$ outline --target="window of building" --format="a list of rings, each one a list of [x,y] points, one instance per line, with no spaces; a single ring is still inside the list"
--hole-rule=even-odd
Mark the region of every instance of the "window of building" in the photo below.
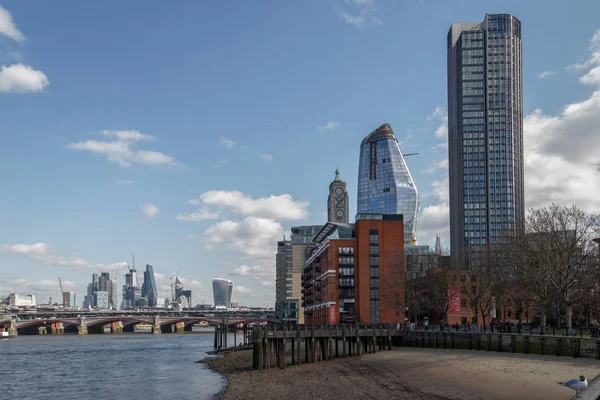
[[[347,264],[353,265],[354,263],[354,257],[339,257],[339,261],[338,259],[340,265],[349,265]]]
[[[463,298],[462,300],[461,298],[461,307],[466,307],[467,305],[467,300]]]
[[[464,282],[462,283],[466,282],[466,276],[464,275],[460,275],[460,282]]]
[[[374,143],[370,143],[370,180],[374,180],[377,179],[376,173],[377,157],[377,146],[376,142],[372,142]]]
[[[386,193],[386,192],[390,192],[390,188],[383,188],[383,192]]]

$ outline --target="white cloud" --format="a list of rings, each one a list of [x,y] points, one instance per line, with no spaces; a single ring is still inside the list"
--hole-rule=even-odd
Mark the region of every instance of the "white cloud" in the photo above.
[[[435,132],[435,136],[442,139],[447,139],[448,129],[448,119],[447,115],[445,115],[441,118],[441,122]]]
[[[419,224],[418,237],[421,243],[431,244],[435,243],[435,236],[439,233],[443,242],[447,242],[449,235],[449,206],[448,177],[440,181],[434,181],[432,184],[435,201],[430,205],[424,208],[421,213]]]
[[[230,149],[234,147],[235,147],[236,143],[233,141],[225,137],[221,137],[219,141],[219,143],[226,147],[226,148]]]
[[[377,17],[373,15],[375,9],[373,0],[346,0],[346,3],[352,3],[354,11],[350,12],[344,9],[338,8],[338,15],[341,21],[349,25],[353,25],[358,28],[362,28],[369,22],[373,25],[377,26],[383,24],[383,21]],[[358,10],[358,15],[354,13]]]
[[[254,265],[250,266],[246,265],[242,265],[234,269],[229,275],[234,277],[239,276],[249,277],[253,279],[261,286],[266,287],[270,287],[275,285],[275,264],[272,262],[259,265]]]
[[[134,164],[150,166],[167,165],[178,165],[174,158],[170,156],[160,152],[145,150],[135,150],[136,142],[145,141],[151,141],[155,138],[150,135],[146,135],[134,130],[103,130],[101,134],[113,140],[107,141],[90,140],[79,142],[75,142],[67,144],[67,148],[82,151],[86,151],[98,154],[105,155],[109,161],[117,163],[123,167],[128,167]]]
[[[119,179],[118,183],[121,185],[126,186],[131,186],[133,184],[133,180]]]
[[[159,214],[160,210],[156,205],[152,204],[145,204],[140,206],[140,208],[143,214],[148,217],[152,218],[158,214]]]
[[[323,125],[319,125],[318,128],[320,132],[332,131],[340,127],[341,125],[337,122],[328,121]]]
[[[283,128],[284,127],[280,125],[272,122],[267,121],[267,125],[268,124],[275,127],[279,128]]]
[[[42,279],[33,281],[20,278],[21,279],[7,280],[0,280],[0,293],[4,294],[8,293],[29,294],[35,295],[38,303],[47,301],[49,299],[46,295],[54,293],[58,296],[60,291],[59,286],[58,279]],[[69,280],[62,280],[62,286],[65,291],[75,291],[75,283]],[[53,301],[61,302],[61,299],[55,297]]]
[[[231,250],[237,251],[247,257],[268,262],[274,261],[274,256],[276,252],[276,241],[283,237],[284,230],[281,224],[273,220],[265,218],[247,217],[241,221],[221,221],[210,227],[204,232],[203,236],[208,249],[213,249],[221,246]]]
[[[589,99],[569,105],[558,115],[547,115],[538,109],[524,119],[525,169],[525,191],[527,207],[537,207],[554,203],[564,205],[576,204],[583,209],[600,212],[600,198],[596,190],[600,185],[600,172],[598,168],[600,149],[598,138],[598,127],[600,127],[600,91],[595,91]]]
[[[209,219],[215,219],[219,218],[219,212],[211,212],[205,209],[200,209],[200,210],[193,212],[181,214],[178,214],[176,217],[177,220],[188,222],[196,222]]]
[[[239,293],[244,294],[251,294],[252,292],[252,291],[244,286],[235,286],[234,290]]]
[[[556,72],[552,71],[544,71],[536,75],[539,77],[537,78],[543,79],[557,74]]]
[[[0,34],[4,35],[18,42],[23,42],[25,39],[25,37],[21,31],[17,27],[13,20],[12,16],[7,10],[0,6]]]
[[[261,153],[261,158],[263,158],[263,160],[268,161],[269,161],[269,162],[273,160],[273,156],[271,154],[265,153]]]
[[[197,205],[203,204],[217,206],[223,208],[230,208],[235,212],[242,215],[275,219],[294,220],[298,220],[307,218],[309,214],[308,210],[309,202],[305,201],[294,200],[291,195],[287,194],[277,195],[272,195],[268,197],[254,199],[250,196],[238,191],[209,191],[204,193],[197,198],[189,201],[190,204]]]
[[[96,268],[106,270],[113,270],[127,264],[124,262],[120,262],[106,265],[104,264],[93,264],[86,260],[81,258],[66,256],[61,256],[48,251],[50,247],[47,243],[39,242],[34,244],[16,244],[12,245],[6,244],[0,244],[0,253],[8,253],[21,255],[35,261],[50,265],[75,269],[83,269]]]
[[[586,69],[596,65],[600,64],[600,28],[594,34],[589,44],[588,51],[591,53],[589,57],[585,62],[567,66],[567,70],[577,70]]]
[[[171,275],[167,276],[161,273],[154,272],[155,280],[157,287],[158,296],[164,298],[171,298]],[[178,276],[179,280],[183,283],[185,289],[191,289],[193,296],[192,302],[195,304],[197,294],[201,297],[208,297],[209,295],[204,286],[200,281],[188,279]],[[212,298],[212,294],[210,294],[210,298]]]
[[[143,134],[136,130],[105,130],[101,132],[104,136],[117,139],[121,141],[130,141],[134,142],[139,141],[151,141],[156,139],[150,135]]]
[[[273,277],[274,279],[275,273],[274,268],[270,268],[267,266],[257,265],[251,266],[245,265],[235,268],[229,275],[236,276],[243,276],[266,277]]]
[[[431,121],[430,120],[443,118],[446,114],[444,108],[437,106],[433,113],[426,118],[427,121]]]
[[[349,25],[353,25],[359,28],[363,26],[365,21],[364,15],[365,14],[361,12],[361,14],[357,16],[351,14],[345,11],[341,10],[340,9],[339,14],[340,18],[344,23]]]
[[[449,166],[448,162],[448,158],[447,157],[440,160],[436,161],[433,162],[430,168],[429,168],[425,171],[424,172],[428,174],[433,173],[439,170],[448,170],[448,166]]]
[[[42,71],[35,70],[30,67],[19,63],[8,66],[2,66],[0,69],[0,92],[14,92],[18,93],[33,92],[37,92],[42,90],[50,83],[47,77]]]

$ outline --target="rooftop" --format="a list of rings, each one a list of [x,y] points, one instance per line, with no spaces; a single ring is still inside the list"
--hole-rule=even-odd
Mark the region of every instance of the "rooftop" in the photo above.
[[[392,139],[396,140],[396,138],[391,127],[388,123],[384,123],[379,127],[368,135],[363,139],[362,144],[374,142],[381,140],[388,139]]]

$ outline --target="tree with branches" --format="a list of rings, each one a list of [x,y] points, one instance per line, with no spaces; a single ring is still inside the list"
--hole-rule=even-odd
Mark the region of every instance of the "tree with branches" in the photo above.
[[[458,271],[447,268],[437,268],[428,272],[426,278],[426,289],[428,294],[429,306],[433,310],[440,316],[441,320],[446,320],[453,300],[460,296],[460,287],[458,275],[459,275]]]
[[[535,247],[529,257],[533,258],[531,265],[534,266],[532,278],[543,283],[549,282],[553,288],[557,290],[561,297],[561,301],[565,311],[567,329],[572,329],[573,306],[582,302],[585,296],[589,296],[598,277],[597,246],[593,241],[600,233],[600,215],[585,212],[574,205],[570,207],[554,205],[530,210],[526,220],[526,229],[534,243]]]

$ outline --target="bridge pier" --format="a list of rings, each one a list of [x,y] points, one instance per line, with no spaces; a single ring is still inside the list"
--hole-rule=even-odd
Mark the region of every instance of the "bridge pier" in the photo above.
[[[152,334],[161,334],[162,332],[162,330],[160,324],[160,318],[159,316],[155,316],[153,317]]]
[[[9,336],[18,336],[18,331],[16,325],[17,320],[16,317],[13,316],[11,319],[9,329]]]
[[[122,321],[119,321],[111,323],[111,333],[122,333],[123,331],[123,325]]]
[[[185,323],[183,322],[177,322],[174,326],[174,331],[177,333],[183,333],[185,328]]]
[[[60,323],[52,323],[50,326],[50,334],[55,335],[60,334],[64,334],[64,328],[63,324],[59,322]]]
[[[84,335],[88,334],[87,325],[87,321],[86,317],[80,317],[79,320],[79,324],[77,327],[78,331],[78,335]]]

